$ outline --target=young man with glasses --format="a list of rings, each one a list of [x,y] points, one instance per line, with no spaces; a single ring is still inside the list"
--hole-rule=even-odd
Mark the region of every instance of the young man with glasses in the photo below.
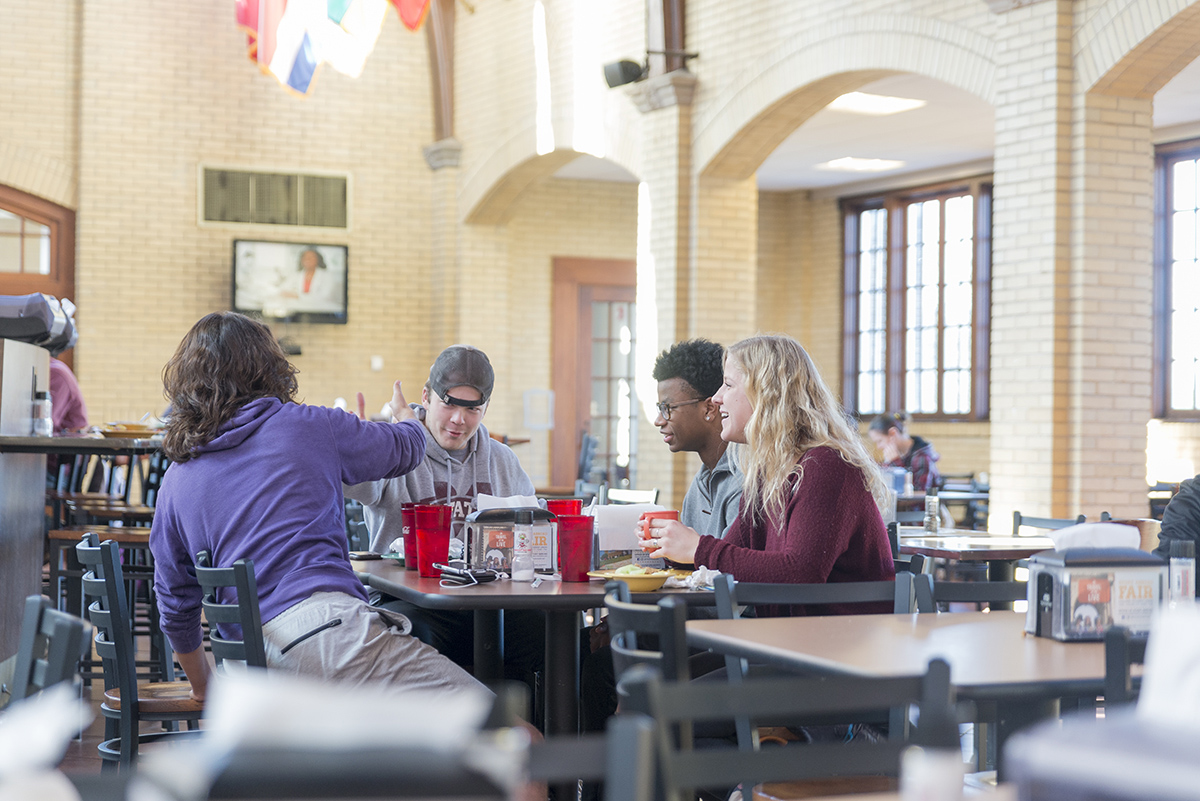
[[[711,398],[722,385],[724,351],[721,345],[704,339],[696,339],[678,343],[660,354],[655,363],[653,376],[658,383],[658,415],[654,421],[671,452],[696,452],[703,463],[686,494],[680,514],[681,522],[701,533],[721,538],[737,516],[743,481],[727,451],[728,444],[721,437],[721,418]]]

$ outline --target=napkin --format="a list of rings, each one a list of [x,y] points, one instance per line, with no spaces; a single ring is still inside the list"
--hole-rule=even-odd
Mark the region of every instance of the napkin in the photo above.
[[[673,575],[667,579],[663,586],[670,588],[678,588],[694,590],[714,590],[714,581],[717,576],[721,575],[721,571],[710,569],[703,566],[685,576]]]
[[[481,511],[489,509],[502,508],[532,508],[541,506],[537,497],[518,495],[502,497],[481,493],[476,496],[476,509]]]
[[[1145,660],[1142,687],[1136,709],[1138,717],[1159,724],[1200,729],[1200,608],[1195,604],[1179,604],[1173,608],[1163,607],[1156,615],[1152,624]]]
[[[637,548],[637,537],[636,528],[638,520],[643,512],[663,510],[667,507],[655,504],[631,504],[626,505],[612,504],[594,507],[599,551],[616,550],[633,550]]]
[[[1141,540],[1139,531],[1136,527],[1105,522],[1099,523],[1083,523],[1056,530],[1051,530],[1046,535],[1053,541],[1055,549],[1060,551],[1070,548],[1123,548],[1138,549]]]

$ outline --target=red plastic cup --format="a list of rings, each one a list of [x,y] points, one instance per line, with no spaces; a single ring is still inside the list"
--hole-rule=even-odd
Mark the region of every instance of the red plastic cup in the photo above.
[[[419,503],[403,503],[401,507],[402,532],[404,547],[406,570],[417,570],[417,553],[416,532],[415,511]]]
[[[432,566],[436,563],[445,564],[448,560],[449,543],[452,508],[447,505],[418,505],[415,510],[416,546],[418,573],[420,577],[435,578],[441,575],[440,571]]]
[[[557,540],[562,580],[566,582],[584,582],[589,581],[588,571],[590,570],[593,551],[593,535],[594,517],[582,515],[559,515],[557,519]]]
[[[546,499],[546,509],[557,516],[564,515],[581,515],[582,511],[582,499],[569,498],[567,499]]]
[[[638,526],[641,531],[642,550],[650,551],[657,550],[657,548],[647,548],[644,543],[650,537],[649,530],[649,525],[648,521],[653,518],[671,520],[679,520],[679,512],[675,510],[663,510],[657,511],[644,512],[639,518]]]

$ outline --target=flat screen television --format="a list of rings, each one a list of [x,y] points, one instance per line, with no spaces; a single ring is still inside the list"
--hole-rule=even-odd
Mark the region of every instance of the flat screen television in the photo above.
[[[347,320],[347,288],[348,247],[340,245],[322,245],[254,240],[233,240],[233,310],[270,321],[345,324]]]

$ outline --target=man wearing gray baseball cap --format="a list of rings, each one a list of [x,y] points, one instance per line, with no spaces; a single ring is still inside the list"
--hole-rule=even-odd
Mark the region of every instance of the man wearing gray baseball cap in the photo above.
[[[402,535],[401,507],[403,503],[447,504],[453,507],[451,537],[465,542],[465,517],[472,512],[479,493],[502,497],[536,494],[534,485],[509,447],[491,438],[482,423],[494,386],[494,371],[486,354],[474,346],[458,344],[448,347],[436,358],[422,392],[421,404],[412,406],[424,424],[426,436],[426,456],[420,465],[402,477],[343,487],[345,496],[362,502],[373,552],[387,552],[391,543]],[[377,603],[408,616],[414,625],[414,634],[462,666],[473,661],[471,613],[422,610],[385,595]],[[505,614],[506,652],[518,661],[529,661],[517,668],[509,678],[525,678],[530,669],[541,665],[541,620],[522,621],[523,614]],[[528,649],[518,644],[530,638]]]

